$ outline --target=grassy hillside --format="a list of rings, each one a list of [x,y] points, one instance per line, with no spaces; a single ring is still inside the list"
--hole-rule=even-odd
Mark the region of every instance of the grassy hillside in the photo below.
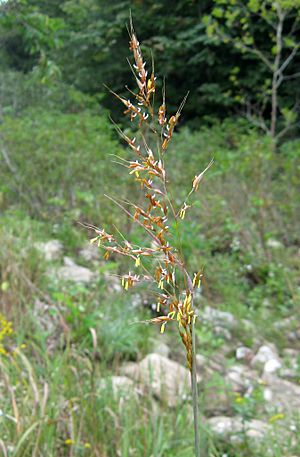
[[[188,398],[178,399],[176,408],[170,408],[166,401],[152,396],[151,388],[141,392],[127,386],[124,394],[114,390],[111,376],[123,375],[128,363],[140,362],[149,353],[164,350],[162,344],[168,344],[170,360],[186,365],[175,332],[159,338],[157,328],[137,323],[153,315],[152,298],[141,287],[126,295],[122,292],[117,276],[127,264],[115,258],[105,263],[101,253],[88,247],[89,232],[78,223],[104,224],[108,228],[128,233],[133,241],[142,241],[143,235],[103,194],[132,197],[136,191],[116,162],[116,156],[126,157],[126,153],[105,117],[87,112],[69,114],[41,109],[25,110],[20,117],[5,117],[0,127],[2,153],[0,175],[1,226],[0,231],[0,348],[1,382],[0,386],[1,424],[0,448],[4,456],[94,456],[109,457],[122,456],[193,456],[192,420]],[[234,456],[239,457],[297,455],[300,451],[296,436],[299,425],[297,415],[266,407],[260,376],[256,371],[255,387],[248,396],[237,392],[222,374],[221,366],[228,371],[236,362],[236,348],[246,346],[255,353],[263,343],[274,344],[286,367],[290,364],[287,349],[299,351],[298,321],[299,317],[299,236],[297,222],[299,217],[300,143],[296,140],[283,144],[276,153],[272,150],[269,139],[248,128],[244,123],[229,121],[193,133],[183,128],[176,136],[173,149],[168,152],[167,165],[172,171],[173,193],[178,201],[184,194],[195,174],[214,157],[215,163],[201,184],[199,196],[193,201],[195,213],[184,221],[182,245],[191,270],[204,266],[205,278],[197,304],[200,320],[197,329],[198,353],[205,358],[209,373],[201,382],[201,411],[207,419],[215,416],[220,402],[229,417],[242,417],[244,421],[263,419],[271,429],[294,427],[291,436],[283,440],[270,432],[258,445],[245,433],[237,440],[230,440],[214,435],[208,423],[203,420],[202,438],[206,456]],[[237,321],[233,327],[200,318],[212,308],[229,314]],[[86,281],[68,279],[69,267],[73,273],[79,265],[81,277],[91,274]],[[48,254],[44,243],[56,239],[59,246],[55,254]],[[299,364],[294,373],[295,380],[299,379]],[[201,376],[207,369],[200,368]]]

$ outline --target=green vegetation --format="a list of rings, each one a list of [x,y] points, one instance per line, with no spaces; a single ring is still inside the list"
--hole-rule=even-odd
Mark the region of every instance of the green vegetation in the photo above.
[[[170,358],[185,366],[185,356],[178,348],[176,333],[171,331],[161,341],[158,328],[138,323],[156,315],[152,307],[153,297],[139,286],[126,295],[120,290],[119,276],[128,265],[126,260],[113,257],[105,264],[101,252],[84,254],[90,232],[82,225],[91,224],[126,233],[134,243],[143,243],[143,233],[103,195],[132,199],[139,194],[122,169],[117,156],[127,159],[127,153],[108,117],[108,109],[118,123],[121,115],[102,84],[106,83],[123,96],[128,73],[125,60],[128,37],[125,26],[131,8],[137,30],[143,38],[148,62],[151,58],[149,48],[153,48],[159,91],[165,75],[168,99],[174,103],[167,115],[171,116],[187,91],[191,92],[172,146],[166,155],[166,168],[171,169],[172,192],[180,202],[197,174],[214,157],[215,163],[199,186],[199,193],[193,204],[193,216],[188,213],[182,225],[183,250],[191,271],[204,267],[204,280],[196,304],[200,317],[197,332],[199,353],[213,364],[200,382],[202,412],[209,418],[226,395],[226,415],[266,421],[275,430],[256,447],[244,432],[234,441],[215,436],[203,420],[201,435],[204,457],[287,457],[299,455],[299,417],[294,413],[292,427],[281,409],[267,410],[263,382],[257,381],[250,395],[229,389],[225,374],[215,367],[224,357],[227,371],[236,364],[235,351],[242,344],[256,351],[261,344],[272,342],[299,385],[299,279],[300,149],[298,112],[299,84],[299,48],[295,36],[299,19],[299,2],[280,1],[284,14],[282,62],[294,53],[277,93],[276,122],[272,132],[272,73],[255,53],[256,46],[274,60],[278,54],[270,21],[276,23],[275,2],[203,1],[118,1],[104,2],[100,0],[62,1],[9,0],[0,4],[0,181],[0,454],[6,457],[85,457],[191,457],[193,453],[192,415],[188,398],[172,409],[146,389],[142,394],[134,388],[116,394],[110,377],[123,375],[123,367],[140,361],[164,341],[171,349]],[[238,324],[226,330],[200,318],[206,307],[232,314]],[[67,280],[63,273],[72,260],[93,274],[87,282]],[[47,259],[42,244],[55,239],[62,243],[59,254]],[[298,365],[294,369],[286,349],[297,351]],[[127,124],[124,133],[134,137],[132,125]],[[291,431],[282,441],[282,429]]]
[[[299,126],[297,122],[299,90],[299,60],[300,50],[297,38],[299,23],[299,0],[262,1],[220,0],[203,0],[199,2],[188,0],[171,1],[93,0],[54,0],[50,2],[33,0],[9,0],[1,9],[0,37],[3,44],[1,60],[11,69],[31,73],[45,84],[56,82],[66,83],[74,89],[101,99],[103,104],[119,118],[121,111],[103,89],[103,84],[109,84],[113,90],[124,95],[124,83],[127,79],[127,56],[128,34],[124,25],[127,21],[130,9],[143,40],[147,61],[151,59],[150,48],[154,54],[159,86],[166,76],[168,98],[172,101],[174,110],[188,91],[193,93],[185,109],[184,120],[197,129],[199,125],[199,118],[208,123],[241,113],[266,130],[269,126],[273,104],[271,92],[276,93],[277,116],[280,120],[272,135],[288,127],[287,136],[299,133]]]
[[[79,199],[74,206],[68,205],[68,197],[80,182],[82,188],[104,163],[93,158],[81,168],[72,159],[81,146],[89,144],[86,154],[101,151],[101,147],[91,144],[97,119],[85,114],[80,117],[80,123],[72,135],[68,128],[74,128],[73,115],[43,114],[36,122],[43,127],[40,138],[49,138],[44,144],[49,156],[43,161],[43,147],[35,148],[29,143],[37,144],[38,138],[23,127],[32,121],[26,117],[17,120],[7,119],[8,138],[12,128],[20,132],[20,144],[27,134],[27,151],[37,154],[37,160],[18,162],[20,176],[28,175],[31,189],[30,200],[16,198],[14,193],[7,193],[14,178],[7,170],[2,187],[5,204],[1,219],[1,311],[14,322],[15,333],[6,344],[10,351],[26,345],[19,355],[0,359],[7,384],[16,386],[15,394],[22,423],[19,434],[15,434],[15,422],[2,417],[3,431],[2,440],[15,448],[13,455],[32,456],[36,446],[49,456],[68,455],[71,446],[74,455],[105,455],[114,457],[118,449],[122,456],[152,454],[156,456],[192,456],[192,436],[191,413],[188,406],[171,411],[165,406],[158,412],[147,397],[141,402],[131,398],[121,407],[111,391],[98,393],[99,380],[116,372],[125,361],[140,360],[153,348],[150,337],[156,338],[157,329],[131,322],[149,318],[149,311],[138,304],[139,317],[130,305],[137,298],[113,292],[111,283],[105,280],[105,271],[116,275],[122,268],[114,261],[98,265],[99,277],[92,285],[78,286],[44,275],[48,267],[34,243],[56,237],[63,242],[65,253],[75,257],[85,241],[86,231],[73,222],[79,213],[82,220],[110,220],[111,206],[102,198],[101,215],[89,201]],[[237,340],[249,346],[255,343],[258,334],[282,348],[288,344],[285,335],[271,324],[285,318],[298,315],[299,303],[297,280],[300,268],[297,241],[297,196],[299,180],[299,143],[285,144],[280,154],[270,152],[268,140],[255,132],[245,134],[245,126],[238,127],[227,122],[193,134],[186,129],[176,136],[174,151],[170,156],[179,195],[184,192],[185,177],[192,180],[195,161],[200,169],[214,150],[216,163],[201,191],[201,198],[195,204],[195,217],[184,228],[183,246],[192,269],[201,264],[206,269],[201,306],[211,305],[253,323],[255,331],[242,324],[234,331]],[[211,357],[226,345],[224,336],[216,336],[209,324],[199,327],[197,335],[200,352]],[[64,323],[58,335],[50,337],[36,315],[36,299],[49,303],[49,320],[57,319],[57,304]],[[250,443],[228,449],[226,443],[219,443],[207,434],[206,443],[216,457],[230,451],[239,456],[257,456]],[[60,184],[64,173],[59,170],[59,161],[69,163],[79,180],[66,179],[66,197],[62,204],[57,203],[64,190]],[[25,215],[32,210],[31,199],[38,195],[45,181],[47,185],[41,206],[45,214],[39,212],[39,221]],[[234,410],[256,419],[257,403],[261,404],[260,396],[237,409],[232,398]],[[107,156],[108,172],[102,177],[108,184],[113,181],[118,166]],[[1,410],[14,417],[12,398],[7,394],[1,402]],[[46,172],[52,148],[58,162],[53,175]],[[211,379],[207,387],[213,386],[222,391],[224,382]],[[43,410],[43,390],[47,382],[49,395]],[[91,328],[96,330],[97,346],[94,350]],[[50,140],[54,126],[62,133]],[[11,146],[15,163],[20,152]],[[280,245],[274,248],[269,240],[280,240]],[[34,388],[35,382],[41,398],[36,400]],[[58,142],[63,146],[59,155],[55,153]],[[170,336],[171,345],[177,344],[175,334]],[[141,294],[141,304],[146,293],[137,289],[135,293]],[[91,134],[88,143],[85,125]],[[141,235],[138,231],[132,235],[138,240]],[[90,262],[81,260],[82,265],[90,266]],[[185,356],[178,354],[183,364]],[[49,204],[49,194],[54,203]],[[67,129],[63,138],[64,125]]]

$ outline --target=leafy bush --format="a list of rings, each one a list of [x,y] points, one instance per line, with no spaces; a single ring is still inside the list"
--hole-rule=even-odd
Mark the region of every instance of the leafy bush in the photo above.
[[[56,81],[46,84],[41,82],[39,74],[34,71],[26,74],[16,71],[0,68],[0,87],[1,115],[16,117],[20,117],[22,114],[26,115],[26,110],[31,109],[37,109],[42,106],[44,110],[57,110],[59,106],[59,112],[70,113],[79,113],[86,109],[89,109],[96,113],[99,112],[99,108],[96,97],[89,96],[77,90],[72,86]]]
[[[92,218],[94,222],[100,219],[107,222],[111,221],[114,214],[103,195],[110,188],[117,183],[117,192],[124,195],[124,181],[119,180],[117,167],[111,165],[113,155],[123,154],[116,142],[111,139],[111,128],[107,120],[103,117],[94,116],[85,111],[78,115],[72,114],[64,114],[52,111],[34,110],[26,113],[22,118],[12,118],[6,117],[0,128],[0,133],[4,148],[13,167],[9,167],[5,161],[0,172],[1,188],[4,201],[3,205],[17,204],[21,203],[31,214],[36,214],[45,219],[59,220],[64,214],[68,213],[68,217],[76,220]]]

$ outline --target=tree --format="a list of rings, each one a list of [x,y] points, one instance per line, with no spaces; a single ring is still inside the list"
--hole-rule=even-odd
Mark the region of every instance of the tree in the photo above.
[[[50,17],[32,2],[25,0],[17,0],[15,1],[10,1],[0,6],[0,41],[2,45],[2,55],[4,59],[5,66],[21,72],[30,72],[32,69],[41,70],[42,77],[45,83],[49,79],[57,77],[60,72],[60,70],[53,58],[55,52],[62,45],[65,26],[63,19],[58,17]]]
[[[116,121],[121,119],[121,110],[117,111],[103,85],[113,80],[112,89],[125,96],[126,91],[123,85],[126,68],[126,47],[128,14],[131,10],[138,32],[144,36],[143,52],[148,61],[152,59],[150,48],[153,52],[158,79],[167,81],[166,91],[175,107],[189,90],[190,99],[185,111],[183,122],[188,122],[198,128],[200,123],[221,119],[240,113],[241,108],[249,119],[273,137],[280,138],[297,124],[296,114],[300,88],[296,78],[300,75],[299,45],[296,41],[296,35],[299,29],[299,0],[229,0],[202,0],[156,1],[113,0],[109,2],[102,0],[51,0],[9,0],[4,4],[0,4],[0,16],[1,66],[29,74],[33,70],[38,77],[46,82],[58,80],[86,94],[101,98],[101,104],[112,111]]]
[[[277,141],[291,129],[295,127],[297,122],[297,111],[299,103],[299,90],[293,106],[289,105],[292,100],[288,100],[285,81],[295,81],[300,75],[300,71],[295,71],[295,60],[300,50],[300,43],[295,40],[300,27],[300,0],[250,0],[246,1],[232,0],[214,0],[214,5],[210,16],[205,16],[204,21],[209,39],[218,44],[223,43],[232,46],[243,55],[259,63],[260,70],[265,77],[260,83],[260,90],[258,85],[247,87],[243,86],[239,83],[238,76],[241,69],[237,67],[233,68],[230,78],[236,93],[236,100],[240,102],[248,119],[262,129]]]

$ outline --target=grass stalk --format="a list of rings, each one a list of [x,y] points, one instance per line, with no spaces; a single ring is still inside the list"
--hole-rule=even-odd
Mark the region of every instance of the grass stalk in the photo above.
[[[200,438],[195,346],[195,323],[197,316],[193,301],[194,291],[201,286],[202,270],[194,272],[192,278],[188,270],[188,265],[185,261],[181,237],[180,225],[184,223],[186,213],[193,205],[186,202],[197,191],[204,174],[210,167],[212,162],[200,173],[195,175],[186,199],[178,204],[172,197],[168,186],[169,174],[165,167],[164,155],[169,154],[168,149],[188,95],[186,95],[175,114],[167,115],[164,90],[162,103],[156,112],[154,108],[154,95],[156,91],[156,81],[153,64],[151,73],[147,71],[140,46],[131,21],[129,30],[130,40],[130,49],[133,54],[134,64],[130,66],[135,76],[138,92],[129,91],[134,102],[111,91],[114,96],[126,107],[125,114],[129,115],[131,122],[139,122],[136,126],[136,137],[130,138],[117,126],[117,131],[134,153],[135,160],[124,161],[124,165],[139,187],[141,196],[136,203],[106,196],[143,230],[148,240],[137,245],[131,242],[118,230],[112,234],[101,228],[93,227],[97,236],[90,241],[105,250],[104,258],[108,260],[112,254],[126,256],[135,263],[136,273],[121,274],[121,283],[125,291],[139,282],[151,283],[152,287],[157,288],[157,315],[146,322],[160,325],[160,332],[164,333],[167,324],[173,322],[177,324],[180,337],[185,347],[188,367],[191,374],[195,440],[195,456],[200,457]],[[172,236],[172,222],[175,224],[177,244]],[[149,140],[144,133],[146,128],[151,134]],[[157,151],[152,149],[156,139]],[[152,272],[148,273],[148,263]],[[131,209],[127,210],[127,204]]]
[[[192,398],[193,413],[194,421],[194,431],[195,453],[195,457],[200,457],[201,453],[200,446],[200,431],[199,412],[199,408],[198,404],[199,400],[198,392],[197,379],[196,354],[196,347],[195,328],[195,324],[193,323],[191,328],[192,332],[192,365],[191,376]]]

